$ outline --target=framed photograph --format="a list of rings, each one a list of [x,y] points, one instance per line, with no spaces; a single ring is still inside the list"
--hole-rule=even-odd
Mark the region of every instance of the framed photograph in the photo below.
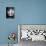
[[[14,18],[15,16],[15,8],[13,7],[6,7],[6,18]]]
[[[18,38],[20,39],[19,42],[22,40],[26,40],[37,41],[46,41],[46,25],[38,25],[34,24],[36,25],[31,24],[33,25],[29,24],[22,24],[18,25],[18,35],[19,33]]]

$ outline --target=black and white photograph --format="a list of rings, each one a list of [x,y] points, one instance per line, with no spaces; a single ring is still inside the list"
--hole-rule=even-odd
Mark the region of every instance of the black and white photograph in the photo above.
[[[25,24],[21,24],[19,25],[18,26],[18,35],[20,46],[29,46],[33,45],[34,46],[34,43],[36,45],[40,45],[40,42],[42,46],[43,44],[41,43],[46,43],[46,25],[37,25]]]
[[[14,18],[15,16],[15,11],[14,7],[6,7],[6,18]]]

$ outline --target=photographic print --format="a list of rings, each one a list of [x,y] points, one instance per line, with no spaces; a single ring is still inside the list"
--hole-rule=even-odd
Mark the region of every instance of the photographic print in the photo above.
[[[37,25],[25,24],[21,24],[19,25],[18,26],[18,38],[19,40],[18,41],[20,42],[20,46],[28,46],[26,45],[31,46],[33,42],[33,44],[36,43],[36,44],[40,42],[41,43],[42,42],[46,42],[46,25]]]
[[[14,18],[15,16],[15,11],[14,7],[6,7],[6,18]]]

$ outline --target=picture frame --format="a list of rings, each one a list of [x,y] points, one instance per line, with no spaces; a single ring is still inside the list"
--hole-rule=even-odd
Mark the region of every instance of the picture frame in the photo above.
[[[15,8],[13,7],[6,7],[6,18],[15,18]]]

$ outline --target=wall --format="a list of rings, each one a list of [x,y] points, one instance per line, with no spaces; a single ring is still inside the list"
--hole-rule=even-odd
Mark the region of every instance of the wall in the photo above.
[[[46,0],[16,0],[16,14],[18,18],[18,20],[17,20],[19,24],[46,24]],[[18,21],[19,20],[19,21]]]
[[[16,1],[14,0],[0,0],[0,44],[7,44],[9,42],[8,38],[8,34],[11,32],[16,32],[17,35],[17,19],[16,18],[18,17],[16,17],[13,19],[6,19],[6,7],[10,7],[8,6],[12,7],[16,7]],[[17,38],[15,42],[17,43],[17,41],[18,43]]]

